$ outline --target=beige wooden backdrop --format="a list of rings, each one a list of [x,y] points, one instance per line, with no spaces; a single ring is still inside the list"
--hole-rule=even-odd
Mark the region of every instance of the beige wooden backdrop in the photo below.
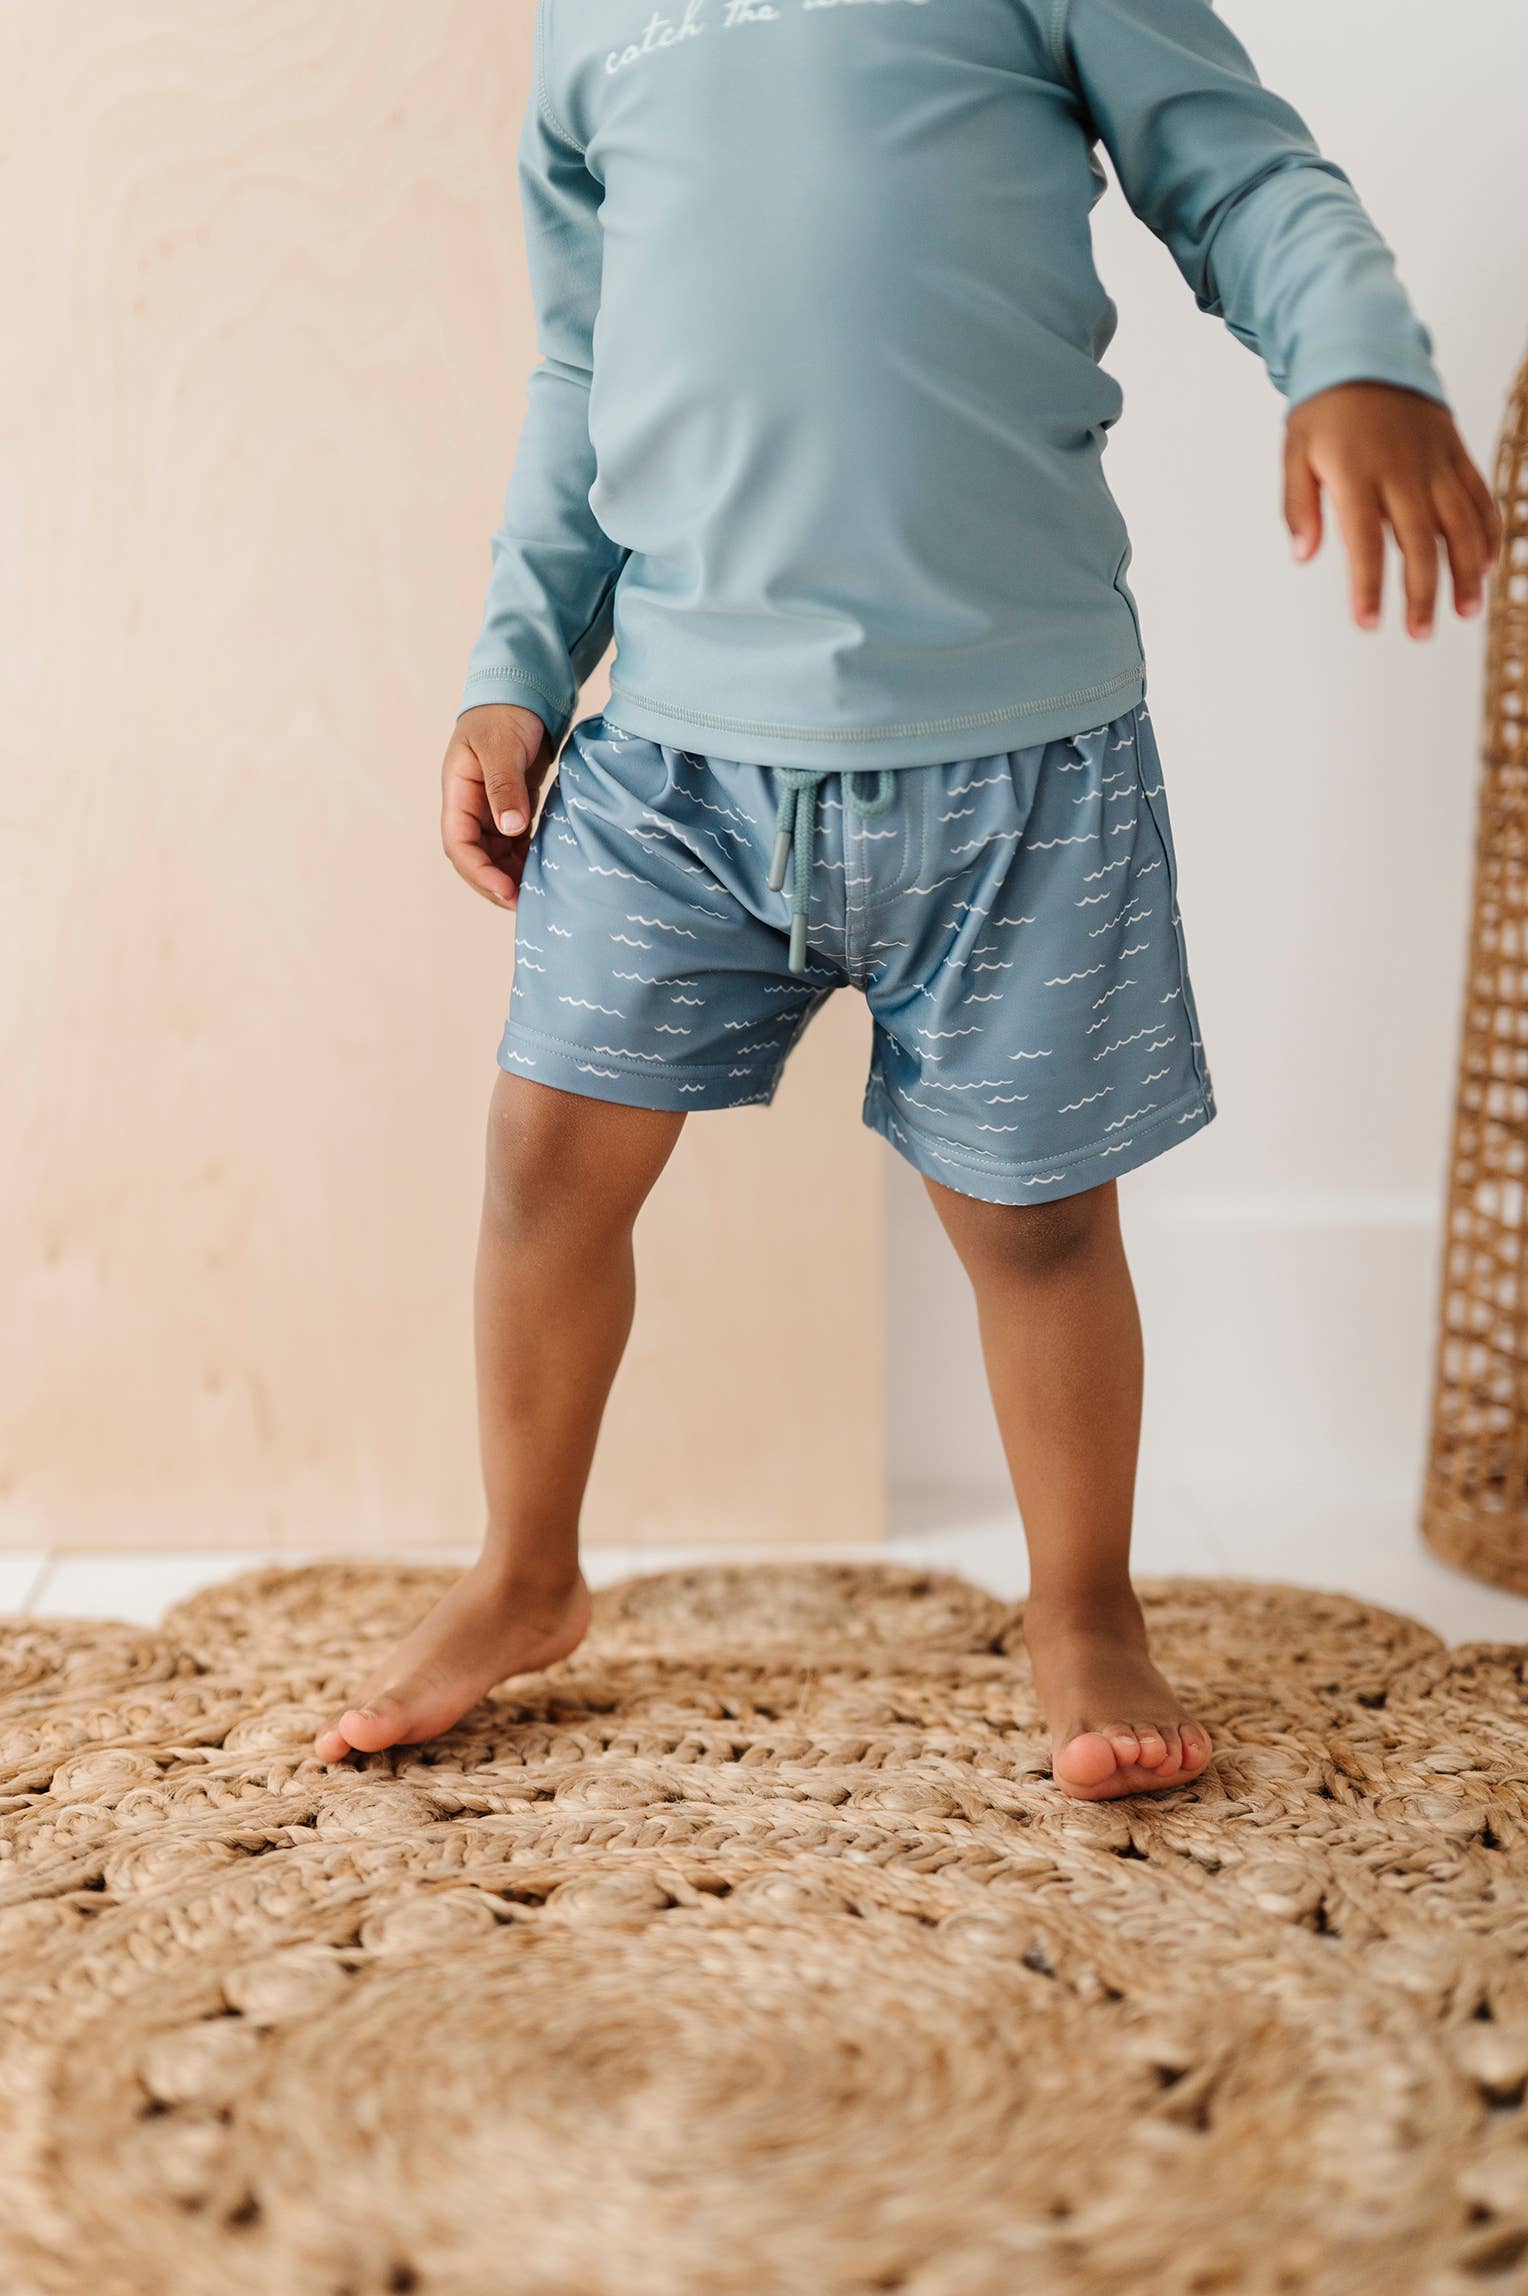
[[[336,1547],[469,1540],[478,1524],[467,1307],[484,1110],[510,967],[510,925],[456,885],[435,845],[435,775],[487,575],[487,550],[534,352],[515,205],[514,147],[528,77],[530,0],[9,0],[0,13],[0,236],[10,340],[1,370],[0,699],[4,714],[5,1318],[0,1338],[0,1538],[11,1545]],[[695,1119],[640,1231],[643,1302],[591,1501],[591,1530],[605,1539],[871,1537],[881,1524],[881,1146],[857,1127],[864,1020],[844,1004],[818,1021],[775,1108]]]

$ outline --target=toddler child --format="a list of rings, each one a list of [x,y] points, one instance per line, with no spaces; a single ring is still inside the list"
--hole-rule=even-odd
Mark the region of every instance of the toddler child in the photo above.
[[[1149,715],[1127,537],[1101,464],[1121,395],[1100,364],[1115,322],[1089,247],[1104,147],[1132,208],[1167,244],[1199,302],[1259,354],[1288,403],[1284,510],[1299,559],[1317,550],[1327,498],[1346,546],[1358,623],[1379,621],[1387,528],[1400,546],[1409,633],[1432,628],[1442,546],[1458,612],[1476,614],[1499,537],[1491,494],[1460,443],[1421,328],[1356,193],[1202,0],[540,0],[518,168],[540,347],[460,712],[444,764],[443,842],[468,884],[517,916],[515,966],[492,1113],[475,1304],[487,1527],[482,1556],[316,1741],[327,1761],[441,1733],[496,1682],[569,1654],[590,1614],[576,1548],[581,1494],[633,1311],[632,1226],[690,1111],[768,1102],[799,1033],[838,986],[859,987],[875,1021],[864,1117],[918,1170],[974,1288],[988,1375],[1032,1560],[1024,1629],[1061,1791],[1093,1800],[1178,1784],[1204,1770],[1211,1740],[1154,1666],[1127,1567],[1141,1392],[1141,1335],[1117,1217],[1118,1177],[1207,1125],[1215,1107],[1189,979],[1164,781]],[[615,639],[610,704],[570,726],[581,685]]]

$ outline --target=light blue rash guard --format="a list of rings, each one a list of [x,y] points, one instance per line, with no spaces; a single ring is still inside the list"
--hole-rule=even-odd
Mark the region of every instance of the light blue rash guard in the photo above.
[[[1104,187],[1101,143],[1135,212],[1167,245],[1203,307],[1258,353],[1291,405],[1342,382],[1369,378],[1444,399],[1425,333],[1353,188],[1202,0],[666,0],[540,0],[518,168],[540,353],[492,556],[492,580],[460,707],[510,700],[537,711],[560,739],[584,681],[615,638],[610,722],[652,740],[750,763],[818,769],[915,766],[1028,746],[1107,721],[1141,699],[1144,671],[1126,530],[1101,466],[1122,393],[1100,365],[1117,317],[1092,261],[1090,213]]]

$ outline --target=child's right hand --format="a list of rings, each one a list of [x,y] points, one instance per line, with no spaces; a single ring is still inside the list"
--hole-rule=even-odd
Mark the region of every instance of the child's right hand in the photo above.
[[[470,708],[457,721],[443,761],[441,834],[445,853],[464,880],[487,900],[510,910],[516,907],[537,796],[553,759],[554,743],[540,716],[517,705],[493,703]]]

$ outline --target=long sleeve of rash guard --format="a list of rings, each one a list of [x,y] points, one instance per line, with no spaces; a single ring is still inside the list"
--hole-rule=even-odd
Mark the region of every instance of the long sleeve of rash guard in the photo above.
[[[492,571],[481,627],[471,653],[459,710],[485,702],[512,702],[537,711],[558,740],[569,722],[580,685],[601,658],[610,640],[612,593],[627,553],[605,536],[589,504],[596,464],[588,430],[594,330],[601,283],[600,186],[587,169],[582,151],[555,118],[546,99],[538,25],[536,77],[524,118],[516,163],[541,359],[529,379],[527,408],[498,527],[492,538]]]
[[[1446,398],[1430,357],[1431,342],[1399,284],[1391,253],[1342,170],[1321,154],[1299,112],[1261,83],[1245,50],[1204,0],[1059,0],[1053,19],[1058,61],[1071,75],[1135,213],[1165,242],[1200,303],[1260,356],[1291,405],[1344,381],[1375,380]]]

